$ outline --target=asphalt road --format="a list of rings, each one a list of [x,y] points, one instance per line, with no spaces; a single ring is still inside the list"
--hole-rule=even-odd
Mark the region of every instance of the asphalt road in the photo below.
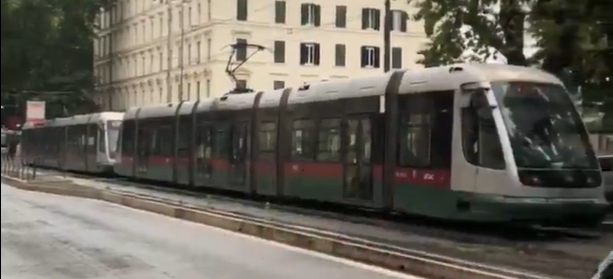
[[[323,255],[209,227],[96,201],[20,191],[9,186],[1,185],[1,256],[2,262],[1,277],[13,279],[202,279],[310,279],[314,278],[337,279],[422,279]]]

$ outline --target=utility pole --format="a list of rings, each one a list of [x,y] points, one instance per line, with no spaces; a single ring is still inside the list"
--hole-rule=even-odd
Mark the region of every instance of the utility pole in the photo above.
[[[385,126],[386,144],[389,148],[385,148],[384,156],[383,181],[383,189],[381,194],[384,201],[384,207],[389,209],[393,206],[393,201],[391,189],[393,185],[394,170],[392,166],[396,159],[397,134],[398,118],[397,94],[392,94],[392,90],[386,90],[385,93],[384,105],[385,109]],[[391,68],[390,62],[391,26],[391,0],[385,0],[384,23],[384,71],[389,72]]]
[[[384,72],[390,71],[391,67],[391,37],[392,21],[391,4],[391,0],[385,0],[384,17]]]
[[[172,103],[172,74],[171,76],[172,68],[172,26],[172,1],[168,1],[168,5],[167,12],[168,16],[167,25],[168,32],[167,39],[167,80],[166,78],[167,86],[167,94],[166,98],[168,103]]]
[[[183,98],[184,94],[184,46],[185,42],[184,38],[185,34],[184,21],[184,10],[185,4],[184,6],[183,0],[181,4],[180,17],[180,25],[181,31],[180,40],[181,38],[180,47],[179,63],[180,71],[179,96],[179,100],[177,101],[181,102],[185,99]]]
[[[111,112],[113,110],[114,84],[114,77],[115,73],[114,69],[115,63],[114,64],[115,56],[115,44],[116,44],[114,28],[117,25],[118,17],[114,16],[116,15],[117,4],[112,2],[111,7],[109,12],[111,21],[109,35],[109,80],[107,92],[108,92],[108,99],[109,105],[108,107]]]

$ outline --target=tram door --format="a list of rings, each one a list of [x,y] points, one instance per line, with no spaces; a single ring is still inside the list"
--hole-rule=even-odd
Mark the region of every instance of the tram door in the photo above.
[[[345,154],[344,173],[344,195],[346,199],[363,202],[373,202],[373,173],[371,161],[371,147],[372,143],[371,128],[371,119],[364,117],[360,118],[354,118],[346,120],[343,126],[344,135],[342,139],[346,148]]]
[[[232,186],[244,186],[246,181],[247,167],[247,154],[248,127],[246,122],[241,122],[232,126],[231,140],[230,161],[229,181]]]
[[[208,125],[198,126],[198,130],[196,140],[196,167],[197,181],[202,181],[209,182],[212,177],[212,161],[213,139],[213,127]]]
[[[139,128],[137,138],[138,142],[137,147],[137,158],[136,162],[137,166],[137,172],[139,175],[147,173],[148,167],[149,147],[151,140],[154,135],[151,134],[151,130],[147,130],[143,128]]]

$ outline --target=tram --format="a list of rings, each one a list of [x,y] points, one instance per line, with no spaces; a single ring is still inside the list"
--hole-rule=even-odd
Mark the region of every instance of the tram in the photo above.
[[[607,207],[599,162],[589,140],[587,131],[567,91],[559,79],[538,69],[504,65],[476,64],[461,64],[413,70],[401,70],[370,77],[321,82],[300,87],[249,93],[235,94],[192,102],[135,107],[124,113],[119,155],[114,171],[119,175],[144,180],[159,181],[195,187],[208,187],[285,199],[303,199],[446,219],[485,222],[521,222],[563,226],[589,226],[599,224],[604,217]]]
[[[123,118],[123,113],[117,112],[102,112],[91,114],[77,115],[72,117],[52,119],[40,124],[25,124],[22,130],[22,157],[30,164],[44,167],[62,169],[62,170],[101,174],[113,174],[114,163],[120,129]]]

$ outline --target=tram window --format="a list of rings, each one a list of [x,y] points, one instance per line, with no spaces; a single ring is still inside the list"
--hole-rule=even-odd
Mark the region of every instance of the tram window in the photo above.
[[[122,156],[125,155],[132,155],[133,151],[134,143],[134,130],[133,132],[134,127],[133,122],[129,121],[125,122],[124,123],[122,129],[122,142],[121,146],[122,150]]]
[[[346,120],[347,151],[346,162],[349,163],[357,163],[357,159],[359,150],[360,143],[358,142],[359,128],[360,122],[357,120]]]
[[[231,151],[231,155],[233,160],[244,161],[246,153],[247,135],[247,126],[245,122],[241,122],[234,125],[232,131]]]
[[[196,140],[197,147],[196,150],[196,157],[199,159],[210,159],[212,155],[213,140],[212,137],[212,129],[207,125],[198,126],[198,130]]]
[[[178,140],[177,152],[179,157],[185,157],[189,156],[190,146],[190,137],[189,129],[179,129]]]
[[[325,119],[320,122],[318,134],[317,155],[317,161],[338,161],[340,158],[341,134],[340,127],[340,119]]]
[[[363,162],[370,162],[371,160],[372,148],[372,137],[371,120],[369,119],[362,119],[361,121],[362,143],[363,147],[361,151],[362,159]]]
[[[106,139],[104,131],[105,130],[101,127],[100,127],[95,130],[92,131],[97,131],[98,145],[98,151],[100,152],[104,152],[105,150],[106,143]]]
[[[292,143],[292,159],[312,160],[314,159],[315,127],[315,121],[311,120],[297,120],[293,122]]]
[[[462,130],[463,152],[468,162],[475,165],[493,169],[504,169],[506,165],[496,125],[493,116],[493,111],[488,104],[485,94],[481,93],[472,94],[471,99],[470,106],[462,109]]]
[[[229,135],[228,128],[226,127],[218,127],[215,132],[214,138],[213,141],[214,146],[213,149],[213,156],[217,158],[222,158],[227,157],[230,145],[228,139],[229,139]]]
[[[431,141],[430,146],[431,164],[433,168],[443,168],[447,169],[451,168],[452,154],[453,128],[454,91],[443,91],[431,94],[433,102],[431,127]]]
[[[351,120],[347,120],[345,125],[346,129],[347,154],[346,159],[346,163],[357,163],[358,157],[359,156],[362,163],[368,163],[371,159],[371,148],[372,144],[371,129],[371,123],[370,119],[355,119]]]
[[[400,128],[400,137],[399,141],[400,145],[398,156],[398,165],[405,167],[425,167],[430,166],[431,138],[430,115],[424,114],[411,114],[403,116]]]
[[[159,134],[157,130],[155,129],[150,129],[145,132],[145,136],[149,138],[144,140],[147,144],[147,145],[143,147],[147,150],[149,156],[159,156],[161,155],[161,151],[159,141]]]
[[[158,140],[159,146],[160,144],[159,151],[161,156],[173,156],[174,154],[173,146],[174,138],[174,134],[172,129],[168,126],[161,126],[163,127],[158,127],[157,132],[156,131]]]
[[[264,152],[275,152],[277,143],[277,126],[275,122],[265,122],[260,125],[260,130],[258,134],[259,136],[258,140],[259,142],[259,151]]]

